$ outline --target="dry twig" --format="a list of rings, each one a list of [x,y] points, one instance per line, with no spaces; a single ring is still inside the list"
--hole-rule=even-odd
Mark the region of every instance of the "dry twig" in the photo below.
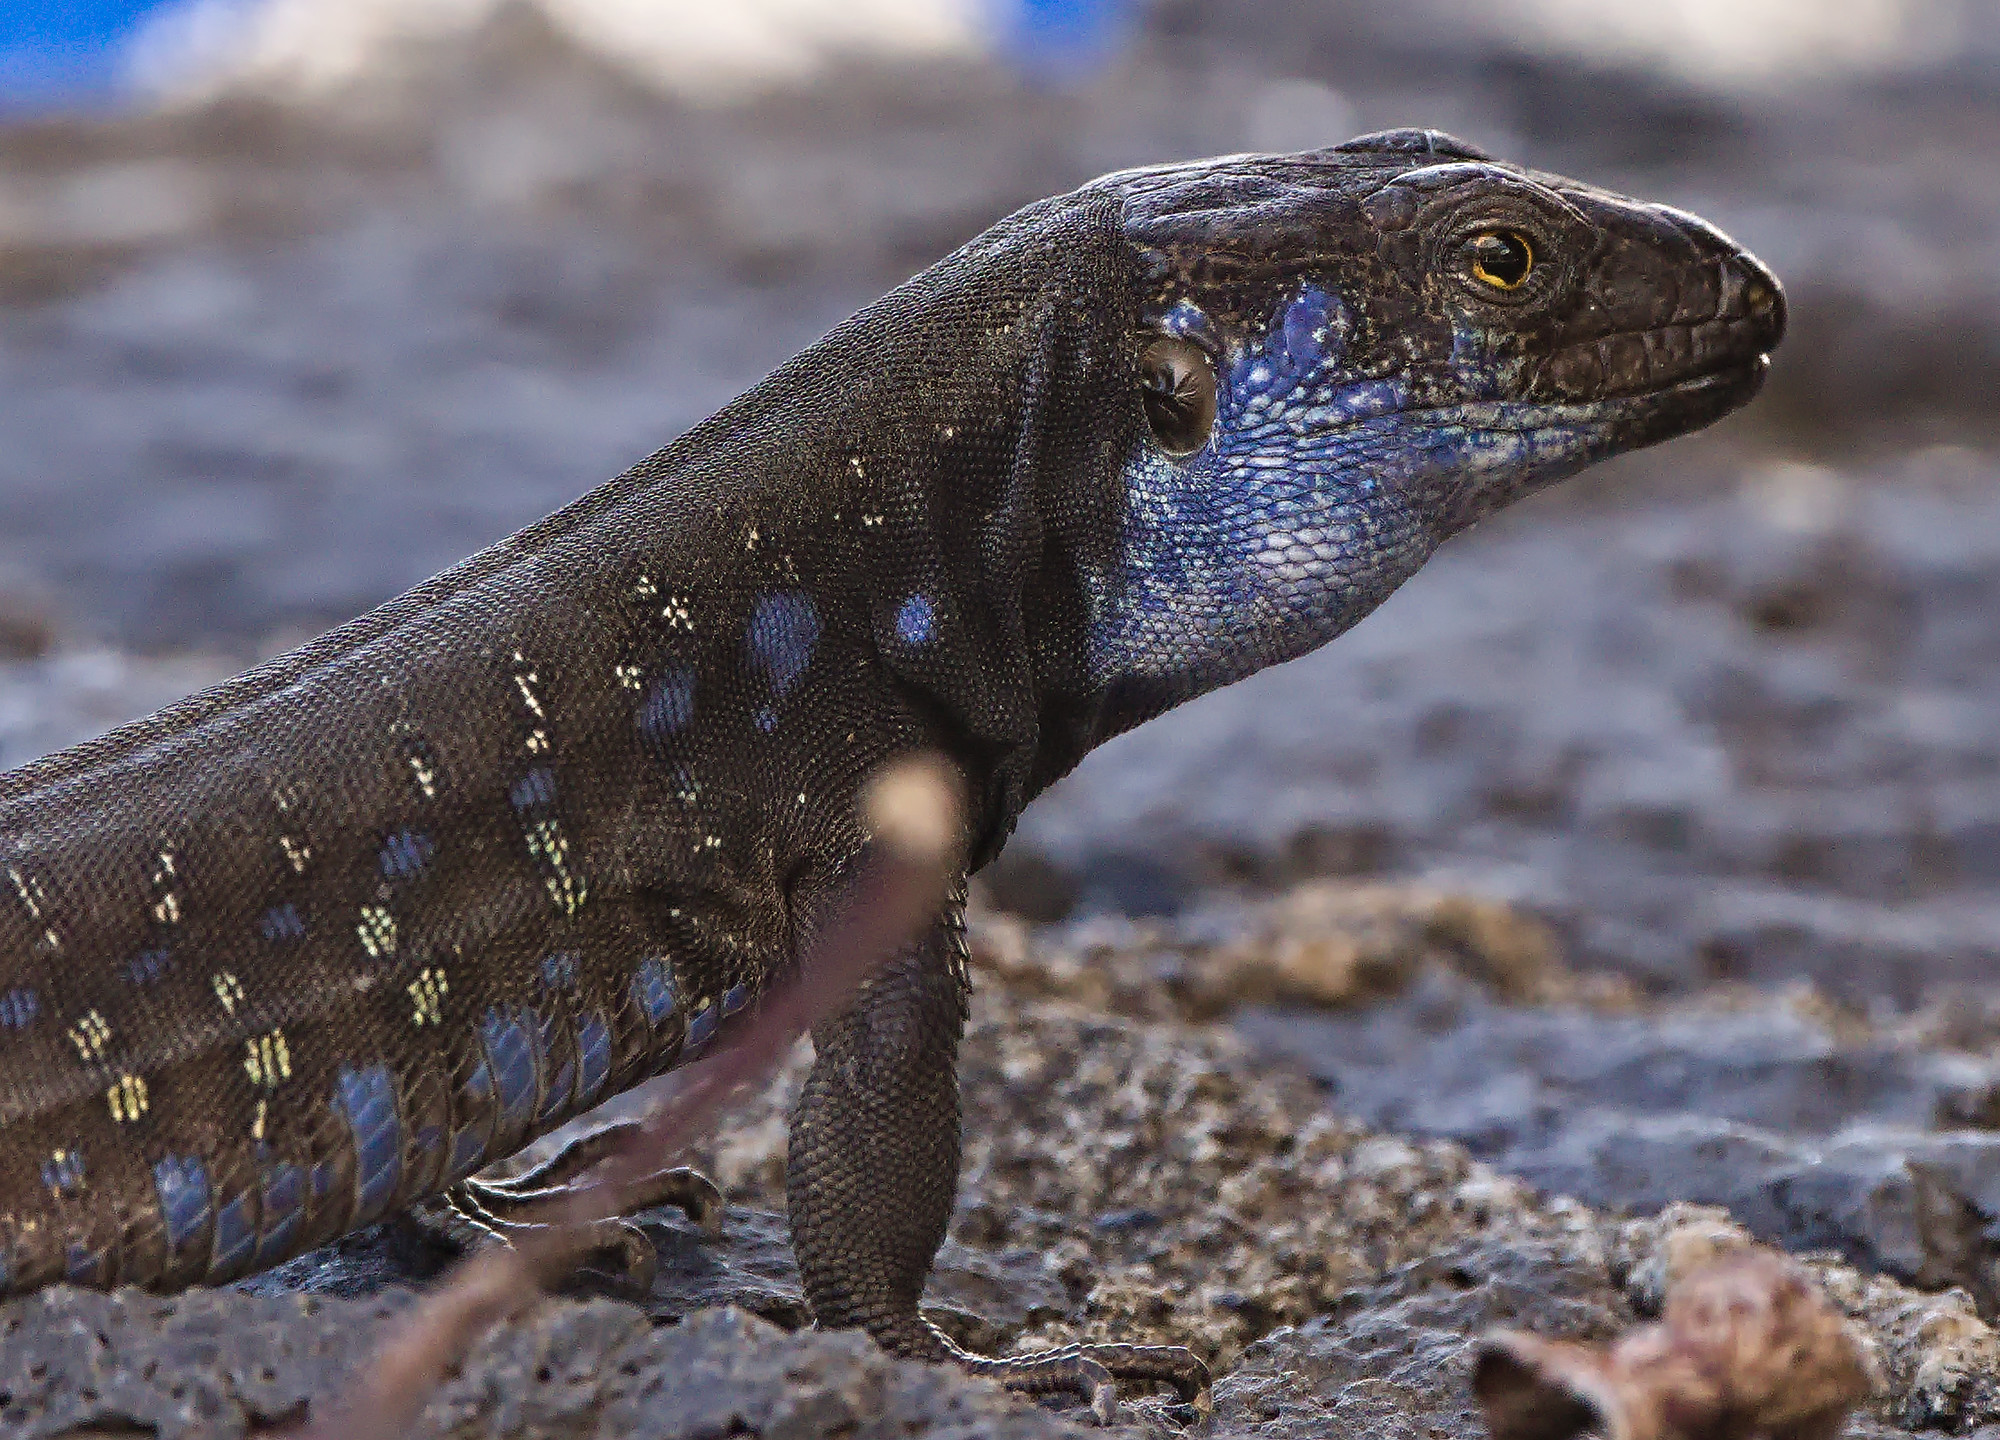
[[[1483,1337],[1475,1363],[1474,1386],[1494,1440],[1567,1440],[1587,1432],[1613,1440],[1834,1440],[1851,1408],[1868,1395],[1873,1380],[1867,1356],[1842,1318],[1800,1266],[1767,1250],[1744,1250],[1703,1267],[1672,1288],[1660,1322],[1631,1331],[1607,1347],[1548,1340],[1525,1332],[1500,1330]]]

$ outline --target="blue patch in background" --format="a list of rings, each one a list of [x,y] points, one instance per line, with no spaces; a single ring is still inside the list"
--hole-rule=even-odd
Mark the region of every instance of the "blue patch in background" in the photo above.
[[[0,112],[118,100],[124,88],[127,58],[133,41],[163,12],[185,7],[187,0],[0,0]],[[1138,15],[1138,0],[988,0],[988,29],[1000,54],[1030,76],[1057,79],[1084,73],[1106,62],[1131,35]]]
[[[0,0],[0,109],[18,109],[110,94],[121,82],[127,47],[153,16],[180,0]]]
[[[994,29],[1002,53],[1030,75],[1058,77],[1086,72],[1106,62],[1129,36],[1137,18],[1137,0],[997,0],[993,7]]]

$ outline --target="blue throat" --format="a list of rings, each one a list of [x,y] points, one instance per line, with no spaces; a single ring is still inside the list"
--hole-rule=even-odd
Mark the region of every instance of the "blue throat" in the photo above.
[[[1443,403],[1416,399],[1407,374],[1359,377],[1347,365],[1355,321],[1339,297],[1308,284],[1282,308],[1257,343],[1226,346],[1218,380],[1217,418],[1210,442],[1194,454],[1174,458],[1145,440],[1123,468],[1126,504],[1116,561],[1086,580],[1091,599],[1090,666],[1094,685],[1144,679],[1180,700],[1311,650],[1351,628],[1415,572],[1447,534],[1532,487],[1572,472],[1600,452],[1601,431],[1587,412],[1505,401],[1515,365],[1488,357],[1475,332],[1458,333]],[[1163,319],[1162,330],[1197,340],[1210,334],[1208,317],[1185,303]],[[1442,486],[1459,493],[1453,505],[1425,504]],[[1443,527],[1418,517],[1446,515]]]

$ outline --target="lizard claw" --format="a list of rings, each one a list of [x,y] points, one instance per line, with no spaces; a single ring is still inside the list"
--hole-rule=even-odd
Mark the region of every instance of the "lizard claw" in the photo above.
[[[619,1122],[581,1136],[550,1159],[518,1175],[494,1179],[472,1178],[411,1208],[406,1218],[420,1230],[464,1252],[495,1244],[512,1244],[530,1234],[560,1229],[578,1251],[612,1259],[611,1272],[621,1288],[643,1294],[650,1291],[657,1266],[656,1248],[640,1227],[617,1217],[578,1222],[563,1217],[578,1188],[590,1183],[587,1172],[608,1157],[619,1152],[637,1122]],[[721,1191],[711,1180],[687,1166],[659,1169],[631,1183],[626,1192],[636,1210],[674,1204],[709,1237],[721,1234],[726,1205]]]

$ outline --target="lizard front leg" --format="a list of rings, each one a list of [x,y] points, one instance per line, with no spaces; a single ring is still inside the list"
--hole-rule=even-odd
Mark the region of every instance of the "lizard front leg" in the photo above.
[[[1200,1359],[1179,1346],[1081,1345],[1007,1358],[980,1357],[962,1350],[921,1315],[918,1303],[953,1210],[961,1155],[961,1128],[956,1063],[969,990],[962,912],[955,907],[921,940],[876,974],[845,1014],[814,1028],[815,1062],[790,1125],[788,1204],[793,1245],[808,1300],[821,1326],[864,1329],[887,1350],[906,1357],[950,1361],[1024,1391],[1071,1391],[1085,1397],[1102,1420],[1116,1412],[1115,1378],[1169,1382],[1188,1400],[1207,1388],[1208,1374]]]

